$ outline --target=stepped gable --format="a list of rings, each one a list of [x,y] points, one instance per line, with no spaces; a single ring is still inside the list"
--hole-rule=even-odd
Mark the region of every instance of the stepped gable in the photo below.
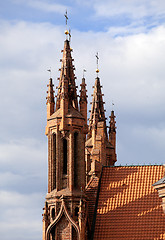
[[[161,205],[161,200],[159,197],[157,192],[152,185],[164,176],[163,166],[127,166],[123,167],[103,167],[100,189],[94,233],[94,240],[109,239],[126,239],[128,240],[137,239],[152,240],[165,239],[165,217]]]

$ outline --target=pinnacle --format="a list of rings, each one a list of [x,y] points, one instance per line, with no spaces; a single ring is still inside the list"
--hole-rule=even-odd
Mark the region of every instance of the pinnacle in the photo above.
[[[47,92],[48,94],[46,98],[47,100],[47,104],[50,103],[54,103],[54,93],[53,86],[54,86],[52,82],[52,78],[49,79],[49,84],[47,85],[48,87],[48,91]]]
[[[105,112],[103,104],[104,104],[102,97],[103,95],[101,91],[101,89],[100,80],[98,76],[95,81],[95,83],[93,97],[91,109],[90,121],[89,126],[90,127],[92,126],[90,125],[97,124],[97,122],[101,121],[105,121]]]
[[[81,88],[80,93],[80,102],[83,101],[87,102],[87,96],[86,91],[87,93],[86,86],[85,79],[83,76],[82,81],[81,85],[80,83]]]
[[[111,111],[110,121],[109,124],[110,122],[109,133],[110,134],[112,132],[116,132],[116,123],[115,119],[116,117],[114,113],[114,110]]]
[[[64,42],[64,49],[62,50],[63,54],[63,56],[61,60],[62,64],[61,62],[60,74],[58,90],[57,97],[56,110],[60,108],[62,96],[67,96],[68,100],[68,104],[72,106],[76,109],[78,110],[78,109],[77,90],[76,89],[77,87],[75,81],[75,76],[74,72],[75,68],[73,65],[73,60],[71,54],[70,42],[66,39]]]

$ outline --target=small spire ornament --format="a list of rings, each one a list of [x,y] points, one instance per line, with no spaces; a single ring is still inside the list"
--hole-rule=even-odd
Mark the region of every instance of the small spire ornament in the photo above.
[[[68,20],[67,9],[66,12],[64,15],[66,19],[66,31],[65,29],[66,39],[68,34],[69,36],[69,31],[67,29],[67,22]]]
[[[96,60],[97,68],[96,70],[97,76],[98,77],[99,70],[98,65],[99,56],[98,55],[98,51],[95,56],[96,56]]]

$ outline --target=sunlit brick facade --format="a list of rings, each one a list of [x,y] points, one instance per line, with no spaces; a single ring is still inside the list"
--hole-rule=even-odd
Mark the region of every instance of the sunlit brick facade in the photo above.
[[[165,206],[164,182],[160,181],[154,186],[152,185],[164,176],[163,170],[163,166],[134,166],[118,167],[114,166],[117,160],[116,151],[116,124],[114,111],[111,111],[110,118],[109,132],[107,129],[102,90],[101,89],[100,79],[97,74],[95,81],[90,113],[89,123],[87,123],[87,98],[86,81],[83,76],[80,88],[80,95],[78,100],[76,80],[71,52],[70,41],[66,38],[64,45],[59,81],[57,88],[57,96],[54,96],[54,87],[51,77],[49,80],[47,96],[47,119],[46,134],[48,138],[48,191],[46,198],[43,216],[43,240],[98,240],[109,239],[118,240],[124,239],[131,240],[135,239],[144,240],[152,240],[165,239],[165,217],[161,205],[161,201],[156,190],[154,188],[158,189]]]

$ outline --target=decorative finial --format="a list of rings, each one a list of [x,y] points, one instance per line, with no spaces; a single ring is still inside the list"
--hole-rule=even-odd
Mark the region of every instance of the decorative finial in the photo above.
[[[66,20],[66,28],[65,32],[66,36],[66,38],[69,33],[67,29],[67,22],[68,20],[67,9],[66,12],[64,16],[65,16]]]
[[[87,72],[86,69],[83,69],[83,79],[84,77],[84,73]]]
[[[50,79],[51,77],[51,66],[50,69],[46,70],[49,72],[50,72]]]
[[[99,71],[98,66],[98,59],[99,61],[98,51],[95,56],[96,56],[97,70],[96,68],[97,78],[98,76]]]

